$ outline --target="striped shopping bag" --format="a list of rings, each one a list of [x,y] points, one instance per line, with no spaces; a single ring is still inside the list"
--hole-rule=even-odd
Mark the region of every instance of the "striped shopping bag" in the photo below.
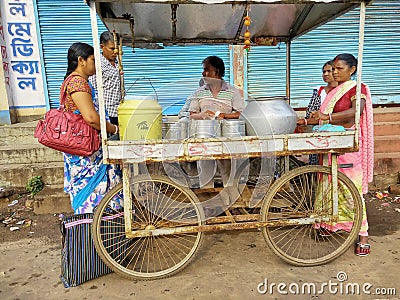
[[[112,271],[101,259],[96,251],[92,236],[92,231],[93,213],[86,213],[67,216],[64,216],[61,222],[62,241],[61,260],[61,272],[60,279],[66,288],[76,286],[85,282],[112,272]],[[116,219],[112,222],[117,222],[124,225],[123,214],[119,214],[114,217]],[[116,226],[115,230],[122,230],[123,226]],[[122,233],[121,237],[123,240]]]

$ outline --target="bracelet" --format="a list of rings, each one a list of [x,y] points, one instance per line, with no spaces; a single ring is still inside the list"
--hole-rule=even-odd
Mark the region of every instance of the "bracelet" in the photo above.
[[[332,115],[333,114],[329,113],[328,112],[329,118],[330,123],[332,123]]]
[[[115,126],[115,130],[114,134],[117,134],[119,130],[119,127],[117,125],[113,125]]]
[[[304,124],[307,125],[308,125],[308,123],[306,118],[304,118]]]

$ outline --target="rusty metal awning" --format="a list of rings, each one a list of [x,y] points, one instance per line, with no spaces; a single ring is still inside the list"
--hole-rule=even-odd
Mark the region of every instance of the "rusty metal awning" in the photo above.
[[[252,43],[259,45],[269,45],[279,42],[289,41],[360,5],[360,3],[370,1],[339,0],[335,1],[329,0],[300,1],[288,0],[284,1],[266,0],[251,1],[197,0],[184,1],[180,0],[170,1],[157,0],[153,1],[145,0],[86,0],[95,2],[97,13],[105,25],[110,31],[114,30],[122,35],[125,44],[136,44],[161,43],[165,45],[210,44],[238,44],[243,43],[243,35],[245,31],[244,18],[248,13],[251,19],[251,24],[249,28]]]

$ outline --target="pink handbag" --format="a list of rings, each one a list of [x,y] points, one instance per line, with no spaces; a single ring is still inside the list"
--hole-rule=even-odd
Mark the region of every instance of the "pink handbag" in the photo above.
[[[64,82],[61,89],[60,98],[60,105],[59,109],[50,109],[45,115],[43,120],[39,120],[34,135],[38,140],[39,143],[56,150],[73,155],[84,156],[89,156],[99,149],[100,145],[100,139],[98,130],[89,125],[83,118],[81,114],[75,114],[72,112],[64,111],[66,96],[66,87],[68,83],[73,76],[69,76]]]

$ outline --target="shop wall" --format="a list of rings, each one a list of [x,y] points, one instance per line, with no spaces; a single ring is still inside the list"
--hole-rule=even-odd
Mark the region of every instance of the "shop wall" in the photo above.
[[[224,60],[227,68],[225,79],[229,80],[230,71],[229,50],[227,45],[211,46],[193,46],[189,47],[175,46],[163,48],[158,45],[151,45],[151,49],[134,49],[134,53],[130,47],[123,47],[123,59],[125,86],[128,98],[132,96],[144,96],[156,92],[159,102],[163,106],[163,114],[177,114],[186,99],[198,86],[202,71],[202,60],[209,55],[218,55]],[[37,7],[39,18],[40,29],[46,73],[49,101],[51,107],[57,107],[59,102],[59,88],[62,82],[67,66],[66,54],[69,47],[73,42],[84,42],[93,45],[89,10],[82,0],[37,0]],[[106,29],[98,17],[99,34]],[[111,32],[114,28],[108,28]]]
[[[66,56],[69,46],[74,42],[80,41],[92,44],[89,10],[82,0],[20,0],[19,4],[24,4],[25,14],[17,11],[10,12],[12,0],[1,1],[3,33],[6,51],[2,51],[5,80],[8,97],[6,107],[3,92],[0,101],[0,110],[7,116],[7,108],[13,120],[30,115],[40,115],[50,107],[58,107],[60,86],[66,70]],[[201,62],[207,55],[217,55],[223,58],[227,67],[225,79],[229,81],[232,76],[232,66],[237,64],[231,60],[228,46],[207,46],[185,47],[176,46],[163,49],[131,49],[125,46],[123,59],[127,97],[153,93],[153,86],[166,114],[176,114],[188,95],[198,86],[202,70]],[[400,66],[400,3],[396,1],[386,1],[378,0],[367,7],[364,62],[363,67],[363,81],[370,85],[374,104],[400,104],[400,93],[397,88],[400,84],[399,70]],[[357,53],[359,9],[356,9],[293,41],[292,46],[291,102],[294,107],[306,107],[313,87],[323,84],[320,71],[323,63],[341,52]],[[244,81],[243,89],[253,97],[285,95],[286,44],[280,44],[275,47],[252,47],[248,55],[248,61],[244,68],[247,72],[243,75]],[[16,38],[24,40],[26,49],[32,49],[32,54],[28,56],[21,55],[15,46]],[[106,30],[103,24],[98,20],[99,32]],[[11,35],[8,30],[9,22],[22,25],[10,25]],[[17,26],[23,26],[17,33]],[[28,51],[21,51],[26,55]]]
[[[37,25],[35,15],[35,6],[33,0],[21,0],[17,2],[10,0],[1,1],[1,6],[0,6],[2,23],[1,32],[1,39],[3,44],[1,49],[4,80],[8,104],[8,108],[4,106],[4,97],[1,101],[3,105],[0,110],[7,108],[12,123],[36,118],[42,115],[46,110],[46,101],[44,95],[44,91],[40,53],[40,49],[37,37]]]
[[[6,83],[5,72],[4,68],[3,59],[7,59],[7,53],[4,32],[4,28],[2,19],[1,14],[1,7],[0,9],[0,46],[1,52],[0,65],[1,63],[0,70],[0,125],[12,124],[11,123],[9,108],[9,101],[8,96],[10,87]],[[9,74],[6,75],[9,76]]]
[[[400,1],[375,0],[371,5],[367,6],[366,15],[364,51],[362,75],[362,80],[370,86],[374,104],[395,104],[400,105],[400,92],[398,88],[400,84]],[[321,69],[323,64],[328,60],[334,58],[337,54],[347,52],[357,56],[358,52],[359,9],[355,9],[298,38],[291,43],[291,105],[295,107],[306,107],[311,96],[313,88],[319,85],[323,85]],[[285,95],[286,44],[282,43],[274,47],[253,47],[248,55],[248,89],[250,94],[255,97],[260,96],[272,96]]]

